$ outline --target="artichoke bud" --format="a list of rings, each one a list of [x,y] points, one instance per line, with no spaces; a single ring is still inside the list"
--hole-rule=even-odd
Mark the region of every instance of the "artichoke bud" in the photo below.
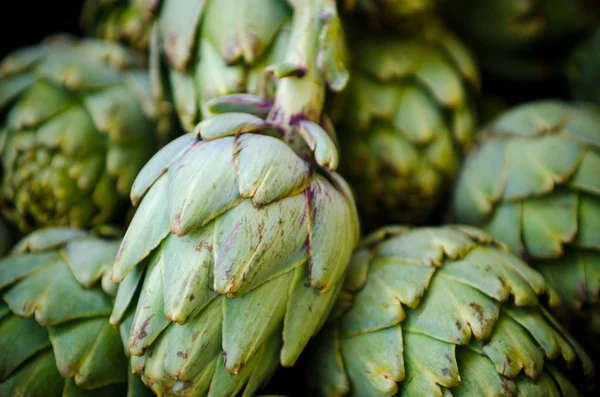
[[[159,119],[166,116],[146,100],[139,100],[150,96],[150,85],[143,73],[143,64],[135,54],[116,44],[87,39],[82,41],[63,36],[45,40],[42,44],[16,51],[2,61],[3,76],[0,80],[0,98],[2,141],[2,194],[0,198],[6,218],[17,225],[23,233],[42,227],[63,226],[91,227],[114,220],[127,205],[127,196],[136,174],[157,148]],[[106,196],[101,198],[95,191],[100,187]]]
[[[541,273],[562,298],[563,306],[560,311],[563,322],[575,325],[574,330],[581,330],[584,337],[596,338],[600,334],[598,298],[600,287],[596,281],[600,270],[600,171],[600,107],[590,104],[571,104],[566,102],[545,100],[526,103],[506,110],[481,131],[478,148],[468,156],[456,186],[452,203],[452,215],[456,221],[481,227],[506,244],[512,252],[526,260]]]
[[[213,109],[225,109],[229,113],[218,114],[200,123],[193,132],[173,141],[155,155],[138,175],[132,189],[132,200],[138,207],[124,238],[114,264],[112,278],[120,284],[110,323],[118,325],[126,321],[128,313],[135,309],[129,341],[132,367],[155,392],[177,395],[198,394],[230,395],[243,391],[252,395],[279,365],[292,366],[309,340],[322,326],[340,291],[351,253],[357,242],[359,227],[354,201],[347,185],[339,175],[315,165],[311,157],[302,158],[277,135],[278,126],[255,114],[265,115],[264,101],[246,94],[217,99],[210,104]],[[303,125],[316,153],[328,159],[320,134]]]
[[[433,22],[417,34],[406,36],[356,30],[351,38],[353,44],[352,77],[346,90],[333,98],[330,113],[340,134],[340,143],[342,154],[340,172],[347,177],[357,196],[359,209],[368,223],[366,227],[371,229],[390,219],[397,222],[424,223],[438,210],[454,181],[464,154],[471,148],[477,122],[476,102],[480,86],[479,71],[468,49],[441,24]]]
[[[46,228],[30,233],[16,244],[8,256],[0,260],[0,293],[5,303],[0,304],[0,341],[4,354],[0,370],[0,395],[52,396],[79,395],[89,392],[117,396],[150,395],[138,378],[131,376],[120,332],[109,325],[108,321],[117,287],[109,278],[112,263],[119,247],[122,232],[114,227],[102,226],[91,232],[70,228]],[[127,328],[120,331],[128,335]]]
[[[454,225],[442,227],[411,228],[393,227],[379,229],[361,243],[353,256],[338,306],[345,308],[333,316],[315,343],[311,381],[318,395],[379,395],[384,396],[407,395],[577,395],[588,389],[594,373],[592,362],[583,349],[541,304],[543,296],[555,294],[547,285],[541,275],[495,242],[490,235],[473,227]]]

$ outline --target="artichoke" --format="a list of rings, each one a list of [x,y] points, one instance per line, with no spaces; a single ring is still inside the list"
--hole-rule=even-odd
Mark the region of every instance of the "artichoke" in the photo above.
[[[55,37],[39,45],[21,49],[6,57],[0,65],[0,151],[3,171],[0,198],[5,216],[23,232],[50,226],[90,227],[114,220],[126,207],[128,194],[137,173],[156,150],[158,133],[168,131],[168,125],[163,118],[164,114],[155,107],[151,97],[149,80],[137,56],[119,45],[90,39],[80,41],[65,37]]]
[[[476,124],[474,100],[479,88],[479,73],[467,49],[449,32],[440,25],[431,23],[420,35],[405,37],[358,31],[353,44],[353,67],[348,89],[341,94],[332,114],[339,130],[344,132],[339,137],[343,155],[340,171],[355,189],[359,209],[368,228],[379,226],[388,221],[418,223],[425,222],[446,194],[457,173],[463,154],[471,145]],[[340,115],[335,115],[335,108],[340,109]]]
[[[119,42],[143,54],[147,54],[149,49],[153,12],[158,5],[158,0],[85,0],[81,16],[81,23],[86,35],[114,42]]]
[[[119,326],[135,308],[129,343],[132,369],[159,395],[192,396],[253,395],[280,365],[292,367],[308,342],[324,323],[340,291],[350,257],[358,241],[359,227],[354,200],[345,181],[334,172],[339,158],[327,118],[322,114],[326,87],[341,88],[349,78],[343,62],[343,36],[334,1],[327,0],[291,1],[294,10],[289,45],[284,61],[269,68],[278,80],[274,102],[244,92],[207,101],[205,106],[212,116],[198,125],[192,133],[179,137],[156,154],[138,175],[130,195],[137,209],[115,260],[112,279],[120,283],[111,323]],[[247,17],[256,15],[256,4],[270,5],[270,12],[289,9],[282,1],[257,1],[253,7],[231,8]],[[217,9],[223,2],[208,2],[206,10]]]
[[[271,66],[282,62],[286,57],[291,38],[291,26],[295,15],[294,8],[304,0],[222,0],[190,1],[162,0],[162,5],[154,31],[151,49],[151,71],[155,85],[155,95],[160,99],[173,103],[184,130],[192,131],[198,122],[212,115],[206,104],[211,99],[229,94],[250,93],[271,100],[274,96],[276,83]],[[335,7],[335,0],[319,0],[330,8]]]
[[[575,396],[578,389],[587,387],[579,375],[593,376],[593,365],[584,351],[540,303],[544,295],[556,299],[541,275],[514,256],[484,232],[474,227],[458,226],[411,228],[396,226],[379,229],[363,241],[353,256],[343,291],[332,320],[317,340],[313,362],[315,386],[321,395],[390,396]]]
[[[344,0],[344,4],[346,9],[365,15],[370,19],[371,23],[377,27],[390,28],[398,30],[405,30],[418,28],[435,12],[438,0]]]
[[[457,184],[452,207],[454,221],[480,226],[502,241],[516,254],[528,261],[542,273],[550,286],[560,294],[568,311],[576,315],[575,320],[587,321],[587,325],[581,329],[591,330],[600,336],[600,232],[600,127],[600,108],[584,104],[570,104],[558,101],[534,101],[508,110],[482,131],[480,145],[467,159]]]
[[[443,2],[445,14],[450,23],[476,52],[483,70],[503,79],[527,82],[537,82],[558,76],[560,72],[560,63],[570,50],[573,44],[600,19],[600,2],[585,0],[485,0],[451,0]]]
[[[0,395],[7,396],[142,396],[150,394],[137,376],[131,374],[120,332],[109,325],[108,319],[111,312],[116,286],[110,279],[110,266],[118,250],[120,241],[118,232],[108,227],[99,227],[94,233],[70,228],[48,228],[33,232],[18,242],[9,256],[0,261],[0,293],[6,303],[0,304]],[[121,331],[126,337],[128,329],[124,326]]]
[[[577,100],[590,101],[600,105],[600,27],[598,27],[591,36],[582,43],[573,51],[566,65],[566,74],[568,79],[572,98]]]

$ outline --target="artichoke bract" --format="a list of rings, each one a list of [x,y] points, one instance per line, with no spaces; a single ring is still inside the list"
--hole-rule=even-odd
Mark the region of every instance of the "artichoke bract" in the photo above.
[[[565,1],[561,0],[450,0],[442,2],[448,21],[475,51],[482,69],[501,79],[525,82],[538,82],[559,77],[561,63],[578,39],[599,21],[600,13],[600,3],[596,1],[580,0]]]
[[[476,126],[476,114],[474,101],[479,89],[479,74],[468,50],[449,32],[440,25],[431,23],[421,34],[408,37],[359,31],[353,43],[353,67],[348,89],[341,94],[339,115],[332,114],[336,127],[343,133],[338,136],[343,154],[340,170],[354,188],[359,209],[367,227],[381,226],[388,222],[424,223],[446,194],[458,171],[464,152],[470,148]]]
[[[592,35],[588,38],[575,49],[569,58],[566,64],[566,75],[569,82],[571,95],[573,99],[584,101],[590,101],[600,106],[600,27],[594,31]]]
[[[457,184],[452,206],[453,219],[458,222],[480,226],[502,241],[516,254],[528,261],[542,273],[547,281],[561,296],[572,314],[590,323],[583,329],[600,334],[600,185],[600,108],[587,104],[570,104],[558,101],[535,101],[512,108],[504,113],[481,132],[481,141],[477,149],[467,159]]]
[[[399,30],[406,30],[415,29],[419,27],[435,12],[438,0],[344,0],[344,4],[346,9],[365,15],[370,19],[371,23],[378,27],[389,28]]]
[[[325,322],[341,288],[352,251],[358,242],[359,226],[354,201],[346,182],[334,172],[339,158],[327,117],[322,114],[326,87],[341,89],[349,78],[344,63],[344,39],[334,0],[304,0],[290,3],[294,9],[289,45],[283,62],[270,67],[278,83],[274,101],[244,93],[216,98],[205,103],[212,116],[200,123],[193,132],[176,139],[155,155],[141,171],[132,188],[131,199],[138,208],[123,240],[113,267],[112,279],[120,283],[111,324],[121,324],[130,310],[136,309],[129,341],[132,368],[158,395],[210,396],[253,395],[280,366],[293,366],[307,343]]]
[[[83,6],[81,17],[81,23],[86,35],[114,42],[119,42],[133,49],[142,54],[147,54],[149,49],[153,12],[158,4],[158,0],[86,0]]]
[[[121,334],[126,337],[128,330],[124,325],[120,332],[108,323],[117,287],[110,279],[111,266],[119,247],[121,234],[111,227],[101,227],[92,232],[69,228],[47,228],[31,233],[17,243],[9,255],[0,261],[0,294],[4,301],[0,305],[0,395],[9,396],[19,395],[52,397],[57,396],[141,396],[150,394],[137,375],[131,375]]]
[[[577,396],[577,387],[586,388],[583,375],[592,376],[594,370],[590,359],[578,344],[540,304],[546,294],[555,302],[555,296],[545,283],[543,277],[482,231],[472,227],[455,225],[442,227],[410,228],[397,226],[383,227],[364,239],[353,256],[340,300],[331,321],[316,341],[313,371],[315,385],[321,395],[390,396],[489,396],[493,395],[524,396]]]
[[[50,226],[92,227],[113,220],[119,212],[126,208],[129,191],[137,173],[157,149],[157,134],[168,129],[163,113],[155,106],[150,93],[150,83],[139,59],[134,53],[116,44],[89,39],[81,40],[61,36],[49,39],[42,44],[21,49],[7,56],[0,65],[0,150],[3,172],[0,199],[5,216],[23,232]]]
[[[154,93],[159,99],[172,102],[185,131],[192,131],[198,122],[212,115],[205,103],[213,98],[236,93],[248,93],[271,99],[274,95],[275,79],[267,68],[284,60],[289,45],[294,4],[302,1],[274,0],[221,0],[193,1],[161,0],[161,6],[153,34],[151,49],[151,73],[153,77]]]

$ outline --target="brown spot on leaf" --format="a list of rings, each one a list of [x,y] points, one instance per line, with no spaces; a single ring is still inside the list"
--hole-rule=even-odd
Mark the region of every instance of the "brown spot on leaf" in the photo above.
[[[470,307],[477,312],[478,316],[477,315],[477,319],[480,325],[483,325],[484,315],[483,317],[484,312],[482,306],[474,302],[470,304]]]
[[[185,352],[179,351],[178,353],[177,351],[177,356],[184,359],[187,359],[188,355],[187,351]]]
[[[205,249],[210,253],[213,249],[212,245],[205,241],[201,241],[195,248],[195,249],[197,252],[201,252]]]
[[[460,331],[462,330],[462,326],[460,322],[457,320],[455,323],[456,328]]]
[[[195,300],[195,295],[193,294],[191,294],[188,299],[189,299],[190,302],[194,300]]]
[[[445,368],[442,370],[442,374],[446,377],[450,377],[451,376],[451,372],[449,368]]]
[[[155,315],[152,315],[146,319],[143,324],[139,332],[136,336],[136,340],[138,341],[146,337],[147,335],[146,329],[150,321],[153,317]]]

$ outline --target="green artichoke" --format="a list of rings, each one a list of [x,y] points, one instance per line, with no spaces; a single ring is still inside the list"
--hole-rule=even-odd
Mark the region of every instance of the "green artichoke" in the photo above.
[[[456,29],[475,51],[483,70],[506,80],[537,82],[558,76],[560,72],[560,63],[570,50],[573,44],[600,19],[600,2],[585,0],[449,0],[443,2],[445,14],[452,27]]]
[[[131,309],[138,305],[129,340],[133,368],[158,395],[234,395],[245,387],[244,395],[252,395],[277,368],[279,364],[292,366],[309,340],[323,324],[339,292],[350,256],[358,238],[358,223],[351,194],[338,174],[324,170],[319,171],[297,155],[281,140],[258,132],[270,126],[260,119],[244,115],[248,123],[229,132],[221,129],[241,122],[230,115],[213,117],[199,127],[199,137],[186,135],[175,140],[156,155],[140,173],[132,190],[132,201],[140,204],[124,239],[113,268],[113,280],[122,281],[110,323],[119,325]],[[253,126],[256,131],[240,132]]]
[[[276,75],[285,71],[272,69],[273,64],[282,64],[287,55],[292,39],[292,25],[294,20],[300,18],[295,8],[316,4],[324,10],[335,9],[335,0],[223,0],[189,1],[163,0],[153,37],[151,49],[151,71],[155,85],[155,95],[160,99],[173,103],[185,131],[192,131],[198,122],[212,115],[206,104],[211,99],[230,94],[249,93],[273,100],[277,80]],[[343,46],[337,35],[328,32],[321,51],[327,54]],[[339,20],[330,16],[329,31],[339,30]],[[347,77],[340,81],[330,80],[336,90],[345,84]],[[321,66],[327,69],[335,69],[341,65],[329,63]],[[322,61],[326,64],[330,58],[326,56]],[[298,102],[303,102],[304,98],[298,98]]]
[[[358,241],[359,227],[354,200],[345,181],[334,172],[339,158],[326,117],[322,114],[326,87],[342,88],[349,78],[343,62],[343,38],[334,0],[303,0],[290,3],[295,7],[285,59],[269,68],[278,80],[274,102],[245,93],[217,98],[204,104],[211,117],[199,124],[193,133],[177,138],[155,155],[139,174],[130,193],[137,210],[123,240],[113,268],[112,279],[120,283],[111,323],[119,326],[130,311],[136,308],[129,341],[132,368],[159,395],[189,396],[208,395],[212,396],[253,395],[280,365],[292,367],[310,339],[324,323],[340,291],[350,257]],[[283,1],[256,1],[253,7],[230,8],[254,23],[257,4],[270,5],[271,12],[289,9]],[[208,2],[207,8],[217,10],[222,2]]]
[[[137,376],[131,374],[120,332],[109,324],[108,319],[111,312],[116,286],[110,279],[110,267],[119,247],[120,235],[110,228],[101,226],[94,233],[70,228],[48,228],[33,232],[17,243],[9,256],[0,261],[0,294],[6,303],[0,304],[0,395],[7,396],[49,397],[60,396],[141,396],[150,394]],[[127,336],[128,328],[122,327],[123,336]]]
[[[466,226],[448,226],[423,228],[389,227],[380,229],[365,239],[353,256],[342,295],[331,322],[317,340],[314,362],[313,380],[321,395],[393,396],[577,396],[577,387],[586,387],[576,379],[581,373],[593,376],[593,366],[589,358],[578,344],[539,303],[545,294],[556,300],[542,276],[510,253],[481,230]]]
[[[348,89],[344,91],[332,115],[338,129],[343,132],[339,137],[343,155],[340,171],[348,179],[356,194],[358,207],[368,228],[380,226],[386,222],[425,222],[446,194],[457,173],[463,154],[471,145],[476,125],[474,100],[479,88],[479,76],[477,68],[468,51],[453,35],[438,24],[430,24],[420,35],[404,37],[359,31],[353,43],[353,67]]]
[[[4,173],[0,190],[0,200],[6,218],[17,225],[22,232],[50,226],[92,227],[112,220],[126,208],[128,194],[137,173],[157,149],[157,133],[169,131],[161,111],[155,107],[151,97],[149,80],[137,56],[119,45],[90,39],[78,41],[67,37],[55,37],[40,45],[21,49],[6,57],[0,64],[0,151]]]
[[[404,30],[418,28],[436,11],[438,0],[344,0],[345,9],[366,15],[370,19],[371,23],[377,27],[390,28],[398,30]]]
[[[591,36],[578,46],[571,55],[566,65],[566,73],[569,83],[572,97],[577,100],[590,101],[600,105],[600,27],[598,27]]]
[[[81,16],[81,23],[86,35],[114,42],[119,42],[143,54],[147,54],[149,49],[153,14],[159,4],[157,0],[85,0]]]
[[[466,161],[456,187],[452,208],[454,221],[480,226],[502,241],[516,254],[528,261],[542,273],[550,286],[560,294],[569,311],[588,324],[584,329],[600,334],[600,228],[600,108],[590,105],[578,105],[555,101],[534,101],[508,110],[482,131],[480,144]]]

